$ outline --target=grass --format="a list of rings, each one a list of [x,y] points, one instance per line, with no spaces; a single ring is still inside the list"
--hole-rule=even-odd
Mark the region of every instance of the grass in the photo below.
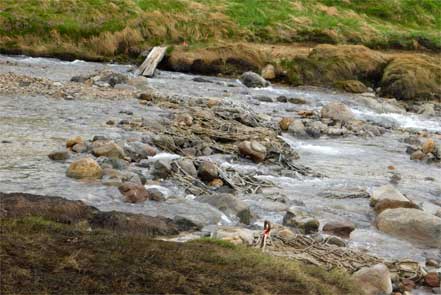
[[[45,294],[49,293],[64,294],[156,294],[161,293],[200,294],[359,294],[347,274],[337,271],[328,272],[320,268],[309,266],[293,261],[288,261],[267,256],[256,250],[234,245],[224,241],[204,239],[186,243],[176,243],[153,240],[140,236],[133,237],[102,231],[83,231],[68,225],[55,223],[34,216],[22,219],[0,219],[0,245],[1,281],[0,290],[1,294]]]
[[[362,44],[375,48],[389,48],[418,49],[420,45],[438,52],[441,48],[441,2],[437,0],[353,0],[349,1],[329,0],[178,0],[23,0],[2,0],[0,4],[0,50],[4,52],[22,52],[32,54],[49,55],[53,54],[92,59],[126,59],[132,56],[136,56],[149,45],[164,44],[179,44],[185,41],[191,44],[212,44],[220,41],[225,42],[249,41],[266,43],[295,42],[340,43]]]

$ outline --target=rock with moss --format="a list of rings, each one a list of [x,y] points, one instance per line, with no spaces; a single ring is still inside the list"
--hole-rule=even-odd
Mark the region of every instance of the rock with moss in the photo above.
[[[385,69],[381,81],[381,90],[380,95],[388,97],[393,97],[404,100],[414,99],[419,100],[441,98],[441,65],[439,61],[434,58],[424,56],[406,56],[404,57],[398,57],[392,60]]]

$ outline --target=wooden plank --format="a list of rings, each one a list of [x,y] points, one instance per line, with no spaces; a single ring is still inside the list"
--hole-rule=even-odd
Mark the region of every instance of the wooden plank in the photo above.
[[[145,60],[137,70],[136,72],[138,75],[142,75],[147,77],[151,77],[153,76],[157,66],[161,61],[165,55],[167,48],[168,47],[161,47],[157,46],[159,47],[154,47],[150,52]]]

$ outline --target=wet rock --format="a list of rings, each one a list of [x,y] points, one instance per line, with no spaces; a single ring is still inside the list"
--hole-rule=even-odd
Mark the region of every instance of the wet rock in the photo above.
[[[186,173],[195,178],[198,176],[198,172],[192,160],[190,159],[180,159],[178,162],[179,167],[186,172]]]
[[[327,233],[339,236],[345,238],[349,238],[351,232],[355,229],[355,225],[353,223],[349,222],[330,222],[326,224],[325,224],[323,228],[323,231]]]
[[[98,157],[102,156],[112,158],[125,158],[125,154],[123,150],[120,146],[113,142],[110,142],[99,146],[93,147],[92,152],[96,157]]]
[[[393,290],[392,286],[391,277],[388,268],[383,264],[378,264],[371,267],[365,267],[359,270],[352,275],[353,280],[354,280],[362,291],[367,295],[391,294]]]
[[[76,153],[86,153],[88,150],[88,145],[85,143],[77,143],[79,144],[75,144],[72,148],[72,151]]]
[[[288,133],[293,136],[300,138],[304,138],[308,137],[305,126],[301,120],[293,120],[293,122],[289,125],[288,129]]]
[[[67,176],[72,178],[81,179],[87,178],[92,179],[96,179],[101,178],[102,174],[102,170],[98,163],[93,159],[91,158],[82,158],[71,163],[66,173]]]
[[[283,103],[287,103],[288,102],[288,98],[285,96],[279,96],[276,98],[277,102]]]
[[[441,287],[440,282],[440,274],[439,274],[435,272],[429,272],[424,278],[424,280],[425,284],[429,286],[434,288],[439,287],[437,288]]]
[[[140,142],[129,142],[131,143],[126,143],[124,146],[124,154],[128,156],[133,161],[138,162],[144,159],[146,159],[152,156],[156,155],[156,149],[153,147],[147,144]]]
[[[67,148],[71,148],[75,145],[80,143],[84,143],[84,139],[80,136],[74,136],[76,137],[69,138],[66,142],[66,146]]]
[[[137,184],[129,183],[127,182],[118,187],[118,188],[120,192],[124,197],[124,201],[130,203],[140,203],[150,199],[150,195],[144,187],[144,186]]]
[[[438,268],[440,267],[440,263],[437,260],[429,258],[427,259],[426,260],[426,266],[429,267]]]
[[[383,211],[387,209],[402,208],[417,208],[417,205],[412,202],[406,197],[397,190],[394,186],[388,184],[374,189],[371,195],[370,201],[370,205],[374,208],[377,213],[381,213]]]
[[[123,84],[128,82],[128,80],[127,76],[119,73],[111,72],[103,72],[96,76],[91,78],[95,85],[102,87],[104,87],[107,85],[109,85],[113,87],[118,84]]]
[[[345,104],[338,102],[331,102],[321,108],[321,117],[324,118],[329,118],[333,120],[344,122],[347,122],[354,119],[354,116],[352,112]]]
[[[328,128],[326,125],[319,121],[312,121],[305,129],[307,135],[313,138],[318,138],[320,137],[322,132],[327,133],[328,129]]]
[[[176,216],[174,219],[174,221],[180,231],[196,231],[201,229],[202,227],[201,225],[196,222],[182,216]]]
[[[249,72],[251,71],[247,72],[246,72],[241,75],[240,80],[245,86],[252,88],[266,87],[270,85],[271,84],[259,75],[253,72]]]
[[[338,81],[333,85],[337,88],[343,90],[347,92],[356,93],[363,93],[368,92],[368,88],[361,82],[357,80],[346,80],[342,81]]]
[[[201,77],[196,77],[192,79],[192,81],[200,83],[213,83],[212,81]]]
[[[329,244],[335,245],[339,247],[347,247],[346,242],[339,238],[334,236],[329,236],[331,237],[326,238],[326,243]]]
[[[57,151],[51,152],[48,156],[51,160],[58,161],[63,161],[69,159],[70,156],[68,151],[63,150],[61,151]]]
[[[419,160],[419,161],[423,160],[426,156],[426,154],[425,154],[420,150],[416,150],[418,151],[413,152],[410,157],[411,160]]]
[[[441,247],[441,218],[435,216],[421,210],[404,208],[399,208],[395,209],[388,209],[379,214],[376,219],[376,224],[379,230],[402,239],[412,241],[432,247]]]
[[[308,102],[305,99],[301,98],[294,97],[292,98],[288,98],[287,102],[291,103],[292,104],[305,104]]]
[[[276,78],[276,76],[275,67],[273,65],[269,64],[262,69],[261,74],[262,78],[268,80],[272,80]]]
[[[171,161],[166,159],[160,159],[154,163],[153,168],[152,174],[154,177],[164,179],[168,177],[173,173],[171,165]]]
[[[146,189],[150,197],[150,200],[160,201],[165,200],[165,195],[160,189],[153,187]]]
[[[155,98],[154,97],[151,93],[141,93],[138,97],[139,100],[146,101],[151,101]]]
[[[417,113],[423,115],[427,117],[434,116],[436,115],[435,108],[434,109],[434,104],[430,103],[427,103],[422,105],[418,108]]]
[[[238,217],[241,223],[246,224],[251,224],[252,215],[249,206],[245,203],[233,195],[229,194],[213,194],[215,195],[200,197],[198,200],[201,202],[207,203],[215,207],[230,216],[234,216]]]
[[[260,96],[255,96],[253,97],[254,99],[259,101],[262,102],[273,102],[273,99],[271,97],[263,95],[258,95]]]
[[[198,174],[199,178],[206,182],[210,182],[218,177],[219,173],[217,166],[212,162],[208,161],[204,161],[199,165],[198,170]]]
[[[296,228],[305,234],[310,234],[318,232],[320,224],[318,220],[314,218],[301,209],[296,207],[291,207],[286,213],[283,218],[283,225]]]
[[[281,130],[286,131],[287,131],[291,123],[292,124],[294,120],[294,119],[286,117],[284,119],[283,117],[279,123],[279,126]]]
[[[433,139],[429,138],[423,143],[422,148],[422,152],[425,154],[432,153],[434,152],[436,148],[436,144]]]
[[[224,183],[221,179],[217,178],[215,179],[214,179],[208,183],[209,186],[214,188],[218,188],[223,186],[224,184]]]
[[[114,158],[103,157],[99,157],[98,159],[97,157],[97,161],[102,168],[110,168],[119,170],[123,170],[128,168],[129,164],[129,162],[122,159]]]
[[[260,143],[256,141],[244,141],[238,145],[239,151],[241,155],[251,158],[253,161],[257,162],[261,162],[265,160],[267,151],[266,147]]]
[[[406,153],[411,155],[412,154],[417,151],[418,151],[418,147],[413,145],[410,145],[406,147]]]

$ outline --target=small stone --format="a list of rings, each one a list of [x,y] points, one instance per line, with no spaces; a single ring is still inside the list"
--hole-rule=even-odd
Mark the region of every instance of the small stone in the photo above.
[[[103,156],[111,158],[125,158],[125,154],[123,150],[120,146],[113,142],[109,142],[109,143],[104,144],[93,148],[92,151],[93,154],[98,157]]]
[[[308,134],[306,133],[306,129],[302,121],[300,120],[295,120],[291,122],[291,123],[288,127],[288,133],[295,137],[304,138],[308,137]]]
[[[435,288],[440,287],[440,276],[438,273],[434,272],[431,272],[427,274],[424,279],[425,284],[431,287]]]
[[[250,72],[246,72],[241,75],[240,80],[245,86],[253,88],[262,87],[266,87],[270,85],[271,84],[259,75],[253,72],[249,71]]]
[[[63,161],[69,159],[70,156],[68,152],[64,150],[60,151],[56,151],[52,152],[47,156],[52,160],[57,161]]]
[[[411,160],[422,160],[424,159],[426,155],[420,150],[416,150],[418,151],[413,152],[410,157]]]
[[[196,168],[192,160],[190,159],[182,159],[178,161],[178,164],[181,169],[188,174],[193,177],[197,177],[198,173]]]
[[[353,223],[347,222],[330,222],[326,224],[325,224],[323,228],[323,231],[329,233],[345,238],[349,238],[351,232],[355,229],[355,225]]]
[[[338,246],[339,247],[346,247],[346,242],[341,239],[335,236],[331,236],[326,239],[326,243]]]
[[[440,263],[436,260],[434,259],[430,259],[430,258],[426,260],[426,266],[429,267],[439,268],[440,267]]]
[[[332,102],[322,107],[321,112],[321,117],[324,118],[328,118],[332,119],[336,121],[346,122],[354,119],[354,115],[350,109],[344,104],[340,102]]]
[[[207,101],[207,105],[210,109],[211,108],[220,104],[220,100],[214,99],[210,99]]]
[[[165,196],[159,189],[155,188],[148,188],[147,190],[149,194],[149,199],[155,201],[161,201],[165,200]]]
[[[292,104],[305,104],[307,103],[305,99],[301,98],[297,98],[293,97],[295,98],[288,98],[288,102]]]
[[[109,120],[105,123],[108,125],[115,125],[115,121],[113,120]]]
[[[76,137],[69,138],[66,142],[66,147],[69,148],[73,147],[75,145],[80,143],[84,143],[84,139],[80,136],[74,136]]]
[[[271,97],[263,95],[259,95],[259,96],[252,97],[255,99],[261,102],[273,102],[273,99]]]
[[[208,161],[204,161],[199,165],[198,172],[198,176],[204,181],[209,182],[217,178],[219,174],[219,172],[217,166],[213,163]]]
[[[277,101],[282,103],[286,103],[288,102],[288,98],[285,96],[278,96],[276,99]]]
[[[269,64],[262,69],[261,75],[264,79],[268,80],[272,80],[276,78],[276,76],[275,67],[273,65]]]
[[[241,143],[238,146],[240,154],[246,157],[250,157],[253,161],[257,162],[261,162],[265,160],[267,151],[265,146],[256,141],[245,141]]]
[[[284,131],[287,131],[290,125],[294,120],[292,118],[284,117],[279,123],[280,129]]]
[[[102,170],[98,163],[93,159],[91,158],[82,158],[71,163],[66,173],[67,176],[73,178],[79,179],[88,178],[92,179],[101,178],[102,174]]]
[[[130,183],[127,182],[118,187],[118,188],[120,192],[124,197],[124,201],[130,203],[140,203],[145,201],[149,199],[151,197],[150,196],[146,189],[142,185]]]
[[[187,114],[178,114],[175,119],[176,123],[180,126],[191,126],[193,123],[193,117],[191,115]]]
[[[156,178],[160,178],[164,179],[168,177],[172,174],[171,162],[169,160],[163,159],[159,159],[159,160],[155,162],[153,168],[152,175],[156,177]]]
[[[72,151],[76,153],[82,153],[87,152],[88,148],[88,147],[85,142],[76,144],[72,147]]]
[[[430,139],[426,140],[422,146],[422,151],[424,154],[433,153],[435,151],[436,145],[436,144],[433,139],[429,138]]]
[[[210,181],[208,185],[211,187],[218,188],[223,186],[224,184],[222,180],[218,178],[213,179],[212,181]]]

